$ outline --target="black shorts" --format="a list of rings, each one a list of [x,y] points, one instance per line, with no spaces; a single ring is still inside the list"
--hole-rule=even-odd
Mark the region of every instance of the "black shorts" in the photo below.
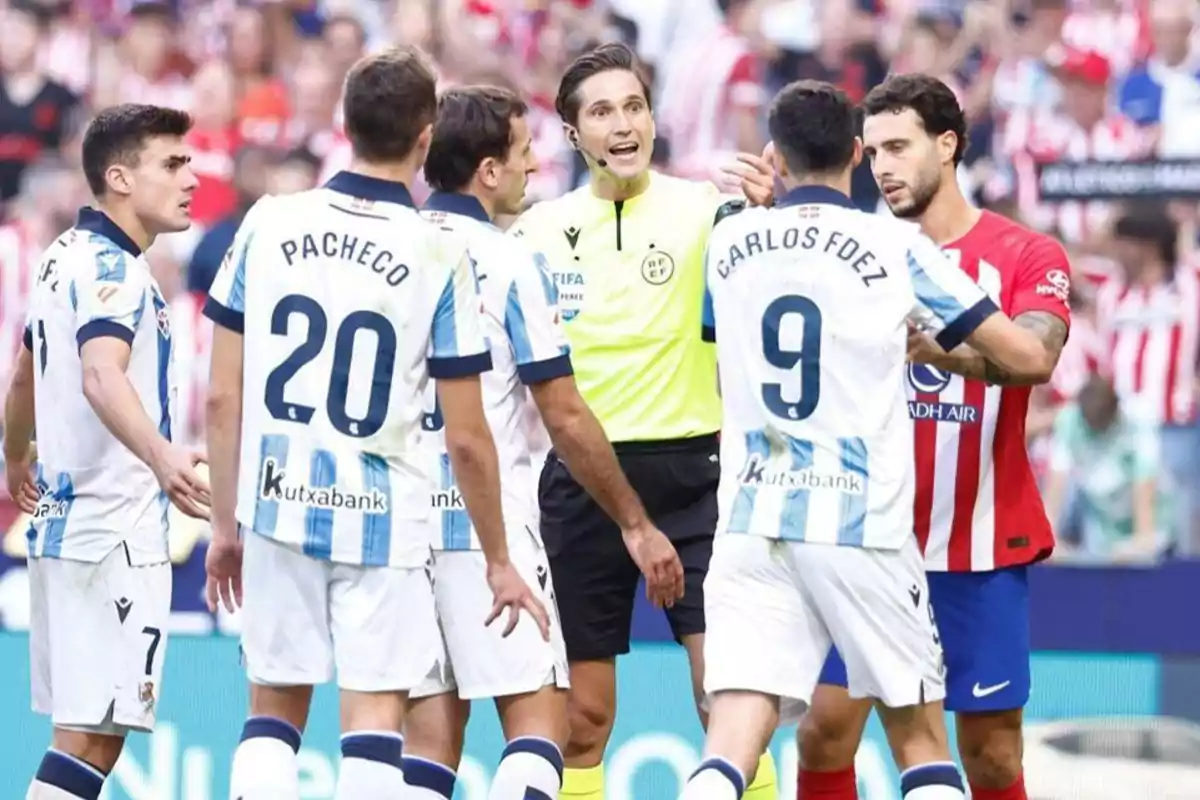
[[[598,660],[629,652],[632,616],[640,574],[624,544],[619,528],[578,484],[561,461],[551,451],[539,481],[541,529],[548,556],[569,660]],[[653,520],[675,545],[685,571],[685,596],[666,612],[675,639],[705,631],[703,585],[708,568],[717,521],[717,490],[720,472],[718,438],[714,435],[673,441],[616,444],[619,463]]]

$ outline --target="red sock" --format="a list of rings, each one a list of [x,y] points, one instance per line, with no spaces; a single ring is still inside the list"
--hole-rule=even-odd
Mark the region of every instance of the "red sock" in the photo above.
[[[1016,781],[1007,788],[997,790],[979,787],[972,784],[971,789],[972,800],[1028,800],[1022,776],[1018,777]]]
[[[857,800],[857,778],[853,767],[838,771],[819,771],[801,770],[798,779],[797,800]]]

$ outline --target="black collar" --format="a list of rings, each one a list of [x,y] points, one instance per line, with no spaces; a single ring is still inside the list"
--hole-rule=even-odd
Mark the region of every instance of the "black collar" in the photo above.
[[[849,197],[841,192],[828,186],[818,185],[801,185],[792,189],[776,200],[776,207],[780,207],[807,204],[821,204],[836,205],[853,209],[858,208]]]
[[[354,197],[372,201],[393,203],[407,206],[415,209],[415,204],[409,190],[403,183],[386,180],[347,171],[340,171],[327,181],[324,188]]]
[[[491,223],[492,221],[479,199],[474,196],[460,193],[436,192],[429,197],[424,206],[424,209],[469,217],[482,222]]]
[[[76,228],[103,236],[125,251],[136,257],[142,255],[142,250],[122,228],[103,212],[89,207],[81,207],[78,213]]]

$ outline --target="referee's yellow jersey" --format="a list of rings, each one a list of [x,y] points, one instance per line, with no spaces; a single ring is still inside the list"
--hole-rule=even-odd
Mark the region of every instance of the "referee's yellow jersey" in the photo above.
[[[717,210],[726,199],[712,183],[679,179],[652,171],[648,189],[629,200],[615,202],[597,198],[587,185],[559,198],[534,205],[510,229],[544,255],[555,283],[579,389],[613,442],[681,439],[715,433],[721,426],[721,406],[717,387],[715,347],[700,338],[705,249]]]

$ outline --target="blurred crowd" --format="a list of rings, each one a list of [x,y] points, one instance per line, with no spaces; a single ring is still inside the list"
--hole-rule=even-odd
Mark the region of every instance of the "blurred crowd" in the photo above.
[[[194,229],[159,240],[147,255],[172,306],[182,418],[192,438],[201,435],[209,331],[198,309],[243,213],[262,193],[292,193],[315,185],[349,162],[348,145],[340,130],[339,93],[345,72],[360,55],[395,42],[420,43],[435,60],[443,84],[499,82],[526,95],[540,168],[529,185],[529,201],[560,195],[584,180],[583,164],[568,145],[552,106],[559,76],[570,58],[596,42],[620,39],[634,46],[654,76],[657,169],[716,181],[738,151],[760,152],[765,142],[765,111],[775,90],[798,77],[833,81],[858,100],[891,72],[927,72],[941,77],[959,96],[970,121],[970,145],[958,179],[977,203],[1059,237],[1073,258],[1070,298],[1075,314],[1070,340],[1051,385],[1036,388],[1028,425],[1030,447],[1062,545],[1062,558],[1149,563],[1170,556],[1199,555],[1200,430],[1196,412],[1200,324],[1197,191],[1190,196],[1140,190],[1137,198],[1042,200],[1038,175],[1045,164],[1200,159],[1200,0],[253,0],[6,0],[0,23],[0,387],[19,345],[33,262],[89,199],[78,165],[80,136],[92,110],[120,101],[149,102],[185,108],[195,116],[193,165],[202,182],[193,201]],[[854,199],[861,207],[886,212],[866,165],[855,176]]]

